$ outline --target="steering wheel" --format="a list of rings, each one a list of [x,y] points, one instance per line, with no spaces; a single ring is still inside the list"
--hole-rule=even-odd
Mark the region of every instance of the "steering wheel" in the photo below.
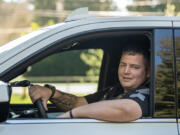
[[[38,116],[41,118],[48,118],[48,117],[44,108],[42,104],[42,102],[39,98],[38,101],[37,99],[35,103],[34,101],[34,105],[38,110]],[[27,80],[22,80],[24,81],[19,81],[11,82],[10,85],[12,87],[20,87],[18,86],[23,87],[30,87],[34,85],[32,84],[31,83],[31,82]]]
[[[34,106],[37,107],[38,111],[38,116],[41,118],[48,118],[48,117],[44,108],[42,104],[42,101],[39,99],[34,102]]]

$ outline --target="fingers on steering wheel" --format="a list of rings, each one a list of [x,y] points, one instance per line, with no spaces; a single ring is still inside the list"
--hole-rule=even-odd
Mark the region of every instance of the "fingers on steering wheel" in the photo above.
[[[47,105],[47,101],[46,100],[42,100],[42,103],[45,110],[48,111]]]

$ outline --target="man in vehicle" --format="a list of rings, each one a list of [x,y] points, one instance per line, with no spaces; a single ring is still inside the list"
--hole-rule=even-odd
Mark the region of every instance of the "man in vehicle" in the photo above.
[[[29,93],[33,103],[40,98],[42,101],[45,110],[47,110],[47,101],[49,100],[54,103],[60,110],[69,111],[59,116],[59,118],[92,118],[102,120],[118,122],[125,122],[135,120],[139,118],[144,116],[148,116],[149,110],[149,89],[146,83],[149,81],[150,75],[149,52],[144,50],[140,47],[127,47],[123,49],[121,58],[120,59],[120,63],[118,69],[119,84],[116,86],[110,87],[103,90],[94,94],[89,95],[84,97],[77,97],[73,95],[64,93],[58,90],[51,86],[44,87],[36,85],[30,88]]]

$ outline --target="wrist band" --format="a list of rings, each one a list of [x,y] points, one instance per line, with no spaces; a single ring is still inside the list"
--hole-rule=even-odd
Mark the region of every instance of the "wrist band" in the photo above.
[[[44,87],[49,88],[52,92],[52,93],[49,99],[50,99],[54,96],[56,88],[54,86],[47,84],[45,84]]]
[[[72,114],[72,110],[69,111],[70,117],[70,118],[74,118]]]

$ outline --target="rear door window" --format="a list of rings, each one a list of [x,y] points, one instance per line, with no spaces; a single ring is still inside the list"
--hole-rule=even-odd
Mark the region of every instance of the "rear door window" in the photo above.
[[[158,29],[154,31],[154,42],[155,48],[154,46],[155,52],[155,59],[154,57],[155,63],[154,67],[155,73],[155,81],[154,79],[155,89],[154,97],[155,105],[155,109],[154,116],[157,117],[174,117],[176,116],[175,109],[175,88],[174,73],[173,66],[174,68],[173,61],[173,49],[172,30],[170,29]]]
[[[178,116],[180,116],[180,29],[176,29],[175,32],[174,36],[175,34],[175,45],[176,49],[175,47],[176,53],[176,63],[177,77],[177,82],[178,96]]]

